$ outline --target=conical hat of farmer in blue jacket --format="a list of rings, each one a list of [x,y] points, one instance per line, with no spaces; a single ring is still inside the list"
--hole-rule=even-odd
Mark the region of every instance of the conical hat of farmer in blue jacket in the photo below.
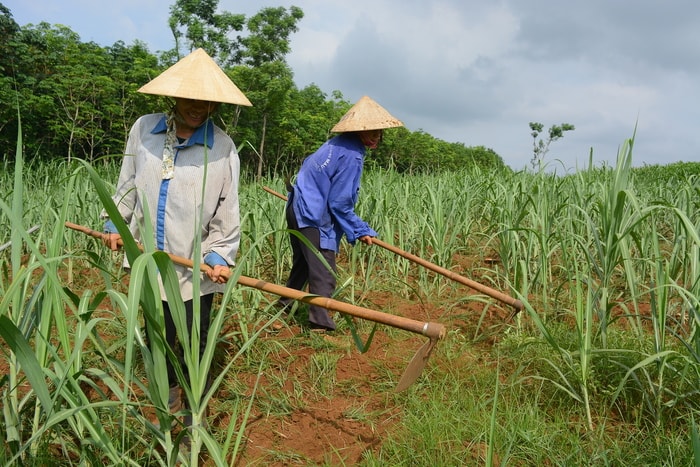
[[[382,129],[404,126],[402,122],[394,117],[374,100],[367,96],[363,96],[340,120],[332,129],[333,132],[347,132]]]
[[[248,99],[218,65],[203,49],[199,48],[183,58],[138,90],[142,93],[189,99],[249,106],[253,106]]]

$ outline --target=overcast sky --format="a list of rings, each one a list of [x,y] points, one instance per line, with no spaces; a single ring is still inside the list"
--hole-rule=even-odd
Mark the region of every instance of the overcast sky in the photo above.
[[[547,157],[559,173],[587,166],[591,149],[595,165],[614,164],[620,145],[636,131],[633,159],[634,166],[700,160],[700,2],[696,0],[590,0],[573,2],[558,0],[309,0],[248,1],[219,0],[220,10],[251,15],[268,6],[299,6],[305,15],[292,39],[292,53],[287,57],[299,89],[315,82],[326,94],[338,89],[351,103],[368,94],[413,131],[421,130],[446,141],[491,148],[514,170],[528,166],[533,153],[529,122],[542,122],[547,130],[552,124],[571,123],[577,128],[552,145]],[[43,22],[69,26],[84,42],[93,41],[106,47],[121,39],[128,45],[137,39],[146,43],[152,53],[174,46],[167,22],[171,0],[1,0],[21,26]]]

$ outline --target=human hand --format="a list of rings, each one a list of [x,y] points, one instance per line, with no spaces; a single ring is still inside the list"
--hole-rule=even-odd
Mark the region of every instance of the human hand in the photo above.
[[[216,265],[209,268],[205,271],[210,280],[216,283],[221,284],[226,283],[230,274],[230,270],[228,266]]]
[[[368,245],[372,245],[372,240],[374,237],[367,235],[366,235],[359,237],[358,240]]]
[[[121,246],[121,235],[117,233],[106,233],[102,235],[102,240],[105,245],[113,251],[117,251]]]

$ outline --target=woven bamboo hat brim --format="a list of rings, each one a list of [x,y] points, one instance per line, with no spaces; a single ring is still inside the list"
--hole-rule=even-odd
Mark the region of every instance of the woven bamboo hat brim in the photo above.
[[[367,96],[363,96],[340,120],[332,129],[333,132],[347,132],[369,130],[390,128],[403,126],[402,122],[394,117],[376,102]]]
[[[249,100],[208,54],[203,49],[199,48],[180,60],[148,83],[141,87],[138,91],[143,93],[213,102],[227,103],[248,106],[252,106]]]

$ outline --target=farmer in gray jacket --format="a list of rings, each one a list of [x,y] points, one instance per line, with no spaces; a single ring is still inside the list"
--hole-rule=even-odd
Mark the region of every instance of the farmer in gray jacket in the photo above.
[[[213,123],[210,117],[221,103],[250,106],[250,102],[203,49],[197,49],[138,90],[143,93],[167,96],[174,99],[174,105],[168,112],[141,116],[130,130],[114,200],[120,213],[137,242],[143,243],[143,230],[147,213],[157,249],[182,257],[195,259],[195,228],[201,231],[201,261],[211,266],[200,283],[200,359],[206,346],[214,293],[223,291],[226,280],[222,272],[234,265],[240,239],[239,186],[239,158],[233,140]],[[191,330],[193,319],[193,270],[175,265],[181,294],[185,304],[187,325]],[[170,388],[170,409],[173,414],[181,408],[182,395],[173,366],[168,362],[168,376]],[[171,348],[176,349],[176,329],[161,283],[161,297],[163,301],[166,339]],[[120,237],[113,223],[108,220],[105,225],[105,243],[113,250],[117,250]]]

